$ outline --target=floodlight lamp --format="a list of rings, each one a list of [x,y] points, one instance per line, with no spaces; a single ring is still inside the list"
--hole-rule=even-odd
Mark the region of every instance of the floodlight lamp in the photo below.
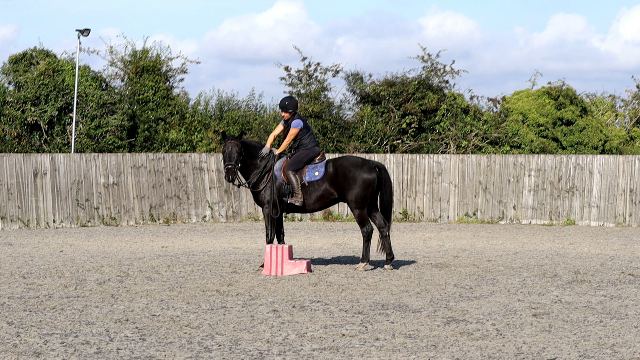
[[[85,29],[76,29],[77,33],[78,31],[78,36],[82,35],[80,36],[86,37],[90,35],[91,29],[87,28],[83,28]]]

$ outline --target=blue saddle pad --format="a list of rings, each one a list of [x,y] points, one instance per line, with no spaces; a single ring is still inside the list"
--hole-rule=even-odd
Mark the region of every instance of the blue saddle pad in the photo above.
[[[306,168],[305,179],[304,177],[303,182],[311,182],[316,181],[322,178],[325,172],[326,159],[318,164],[307,165]],[[277,161],[274,167],[274,171],[276,176],[279,181],[284,182],[282,171],[283,164],[286,158],[284,157]]]

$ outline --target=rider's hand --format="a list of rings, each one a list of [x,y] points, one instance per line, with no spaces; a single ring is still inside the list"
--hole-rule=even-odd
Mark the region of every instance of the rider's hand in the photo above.
[[[270,146],[265,146],[259,153],[259,157],[261,157],[261,158],[266,156],[271,152],[274,154],[276,154],[276,149],[274,148],[268,147]]]

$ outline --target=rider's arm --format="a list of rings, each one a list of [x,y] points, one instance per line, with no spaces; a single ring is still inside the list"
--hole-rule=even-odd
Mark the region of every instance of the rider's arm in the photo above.
[[[275,139],[279,134],[283,132],[284,128],[285,127],[281,124],[278,124],[278,125],[272,132],[269,136],[267,142],[266,141],[266,146],[269,147],[271,146]]]
[[[278,154],[284,152],[289,145],[294,139],[299,132],[301,128],[294,128],[292,127],[289,132],[286,138],[283,142],[279,149],[275,152]]]

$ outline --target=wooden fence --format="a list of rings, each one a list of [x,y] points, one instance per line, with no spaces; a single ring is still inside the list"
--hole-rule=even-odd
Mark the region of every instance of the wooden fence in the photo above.
[[[260,209],[254,205],[249,190],[236,188],[224,181],[221,154],[0,154],[0,229],[69,227],[103,225],[128,225],[145,223],[259,220],[262,216]],[[365,155],[360,156],[383,162],[388,168],[394,183],[394,216],[399,219],[423,221],[452,222],[460,220],[535,224],[568,223],[605,226],[623,225],[640,226],[640,156],[542,155]],[[349,211],[344,203],[330,208],[334,215],[349,216]],[[318,213],[294,217],[299,220],[322,216]]]

